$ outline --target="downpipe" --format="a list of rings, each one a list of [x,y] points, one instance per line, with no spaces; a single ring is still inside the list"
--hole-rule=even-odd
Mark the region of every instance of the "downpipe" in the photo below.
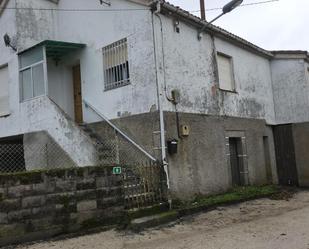
[[[156,76],[157,96],[158,108],[159,112],[160,124],[160,133],[161,151],[163,167],[166,175],[167,184],[167,188],[169,191],[170,187],[170,181],[168,167],[166,148],[165,141],[166,140],[165,135],[165,130],[164,115],[162,103],[162,97],[163,95],[160,83],[159,82],[159,74],[157,52],[156,36],[155,31],[154,19],[154,15],[158,17],[161,10],[161,5],[159,1],[156,4],[156,9],[157,10],[153,11],[152,18],[153,40],[154,53],[155,67]],[[172,202],[171,199],[168,194],[168,201],[171,209]]]

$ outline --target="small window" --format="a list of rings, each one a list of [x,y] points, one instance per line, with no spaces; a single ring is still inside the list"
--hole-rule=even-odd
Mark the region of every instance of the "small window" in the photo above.
[[[127,39],[122,39],[103,48],[103,54],[104,76],[104,82],[105,90],[109,90],[124,86],[130,84],[130,80],[129,67],[128,58]]]
[[[10,112],[9,107],[9,81],[8,66],[6,65],[1,67],[0,68],[0,116],[5,116],[9,115]]]
[[[45,93],[44,67],[43,65],[44,63],[43,54],[43,48],[39,47],[21,54],[19,58],[20,64],[21,98],[22,101],[46,94]]]
[[[232,58],[226,55],[224,55],[220,53],[218,53],[217,56],[218,65],[219,81],[219,86],[221,90],[230,91],[235,91],[235,87],[233,69],[233,65]]]

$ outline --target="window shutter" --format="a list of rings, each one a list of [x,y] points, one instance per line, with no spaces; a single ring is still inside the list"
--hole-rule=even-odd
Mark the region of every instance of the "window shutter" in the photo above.
[[[233,91],[235,90],[232,67],[232,62],[231,58],[220,54],[217,55],[218,61],[219,81],[220,89],[224,90]]]

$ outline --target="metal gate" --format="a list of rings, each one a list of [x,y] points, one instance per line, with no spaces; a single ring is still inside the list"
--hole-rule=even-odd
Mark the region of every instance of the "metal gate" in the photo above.
[[[125,206],[125,208],[130,210],[148,207],[157,204],[167,202],[167,191],[166,176],[162,165],[155,163],[150,163],[149,165],[127,166],[123,168]]]
[[[293,136],[292,123],[287,125],[281,125],[274,127],[274,138],[276,155],[278,176],[280,185],[287,185],[298,186],[298,176],[296,164],[295,151]]]

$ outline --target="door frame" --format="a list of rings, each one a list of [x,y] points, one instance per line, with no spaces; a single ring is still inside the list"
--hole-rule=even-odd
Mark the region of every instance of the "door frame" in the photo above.
[[[73,92],[74,110],[74,118],[75,122],[79,123],[83,123],[83,108],[82,91],[82,87],[81,72],[81,68],[80,63],[76,64],[77,65],[72,66],[72,74]],[[79,80],[76,80],[75,70],[78,70],[79,72]],[[77,101],[77,98],[76,96],[80,95],[80,105]],[[76,94],[76,91],[77,91],[80,90],[80,94]],[[81,106],[79,108],[81,109],[77,110],[77,106]],[[76,90],[76,86],[78,86],[78,89]]]

